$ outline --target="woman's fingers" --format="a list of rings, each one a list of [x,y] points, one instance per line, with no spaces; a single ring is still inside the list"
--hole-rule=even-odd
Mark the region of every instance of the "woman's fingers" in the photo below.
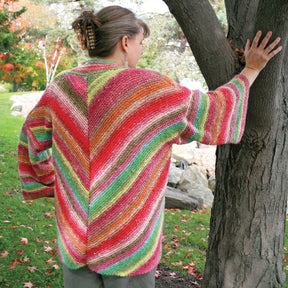
[[[273,50],[273,51],[268,54],[269,58],[270,59],[277,54],[282,50],[282,46],[277,47],[279,48]]]
[[[262,34],[262,31],[258,31],[255,36],[252,43],[252,48],[257,48],[258,46],[259,41]]]
[[[278,44],[281,40],[281,38],[279,37],[277,38],[264,50],[267,51],[268,54],[271,54],[271,52]],[[278,47],[275,51],[279,49],[280,48],[281,48],[277,53],[280,51],[281,51],[282,47],[281,45],[280,47]],[[274,52],[273,50],[272,54]]]
[[[264,37],[259,46],[259,48],[264,49],[265,49],[265,48],[269,41],[272,35],[272,32],[270,31],[268,32],[267,33],[265,37]]]
[[[278,37],[267,47],[266,47],[272,35],[272,31],[267,32],[266,36],[263,39],[260,43],[259,45],[259,43],[262,33],[262,31],[259,31],[257,32],[252,44],[252,48],[256,49],[258,48],[262,49],[268,54],[274,49],[281,40],[281,39],[282,38]],[[279,47],[278,46],[276,55],[282,48]],[[279,50],[278,50],[279,48],[281,49]]]
[[[245,55],[247,53],[250,48],[251,44],[250,39],[247,39],[245,49]]]

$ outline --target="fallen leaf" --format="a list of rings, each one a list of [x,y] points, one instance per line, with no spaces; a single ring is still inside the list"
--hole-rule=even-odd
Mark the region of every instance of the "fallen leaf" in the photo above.
[[[46,262],[47,265],[51,265],[56,263],[58,262],[52,259],[54,258],[50,258],[50,259],[46,261]]]
[[[201,287],[199,283],[195,281],[196,282],[191,282],[194,286],[196,288],[200,288]]]
[[[10,268],[10,269],[14,269],[15,268],[17,263],[21,263],[22,262],[18,259],[15,259],[11,267]]]
[[[45,271],[45,275],[50,275],[55,274],[54,270],[52,269]]]
[[[7,257],[9,254],[5,249],[4,253],[2,253],[0,254],[2,258],[3,257]]]
[[[27,245],[28,243],[28,239],[26,238],[21,237],[21,242],[23,245]]]
[[[33,288],[33,286],[34,288],[33,283],[31,283],[30,281],[23,284],[25,285],[22,287],[29,288]]]
[[[24,250],[18,250],[17,253],[19,255],[23,254],[24,252]]]
[[[46,247],[45,245],[44,249],[45,253],[46,251],[47,253],[52,251],[53,249],[49,246]]]
[[[45,216],[50,217],[54,217],[54,214],[50,212],[46,212],[45,215]]]
[[[176,278],[176,273],[175,272],[171,272],[170,275],[171,278]]]
[[[26,263],[30,261],[30,258],[26,257],[28,256],[25,256],[23,262],[24,263]]]
[[[7,192],[1,195],[5,196],[11,196],[11,193]],[[2,174],[2,173],[1,172],[1,174]]]
[[[56,264],[52,266],[55,270],[58,270],[59,268],[60,267]]]
[[[37,267],[33,266],[28,266],[27,269],[30,270],[28,271],[32,273],[33,272],[37,270]]]
[[[167,252],[164,256],[164,258],[169,258],[171,254],[172,256],[173,252],[174,251],[171,251]]]

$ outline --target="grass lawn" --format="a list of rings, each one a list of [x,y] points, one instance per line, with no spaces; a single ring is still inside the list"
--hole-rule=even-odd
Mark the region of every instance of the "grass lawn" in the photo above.
[[[0,288],[11,287],[16,288],[20,287],[59,288],[63,287],[62,272],[61,264],[58,258],[57,251],[54,210],[54,200],[49,198],[32,201],[24,201],[21,195],[17,166],[17,155],[16,155],[19,132],[24,120],[21,116],[15,117],[10,114],[10,109],[12,102],[9,101],[11,94],[0,93],[0,209],[1,213],[0,222]],[[163,244],[163,254],[161,265],[183,275],[191,275],[197,280],[201,280],[204,269],[209,230],[210,210],[191,211],[171,209],[166,211]],[[288,264],[286,260],[288,256],[288,236],[286,232],[284,259],[284,268],[288,273]],[[284,287],[288,288],[287,283]]]

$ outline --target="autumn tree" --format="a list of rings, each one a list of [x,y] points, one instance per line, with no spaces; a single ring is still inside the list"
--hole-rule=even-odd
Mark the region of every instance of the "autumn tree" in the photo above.
[[[288,87],[287,75],[288,69],[288,4],[287,0],[275,0],[251,1],[229,0],[225,1],[228,23],[228,34],[225,34],[208,0],[164,0],[182,28],[209,88],[214,89],[226,82],[243,69],[244,59],[235,49],[242,50],[248,37],[252,39],[258,30],[262,30],[265,35],[268,30],[274,31],[274,37],[278,36],[282,38],[283,51],[271,60],[251,88],[244,136],[238,145],[222,145],[217,148],[216,176],[217,182],[211,218],[211,224],[203,287],[264,287],[282,287],[285,281],[285,274],[283,270],[283,252],[288,184],[287,179],[288,147],[287,143]]]
[[[15,49],[15,45],[17,45],[21,39],[19,37],[22,32],[22,29],[13,28],[14,22],[18,17],[25,12],[26,8],[24,7],[21,8],[15,11],[13,11],[11,5],[14,1],[4,1],[2,2],[2,6],[0,9],[0,51],[3,53],[13,53],[14,49]]]
[[[19,72],[19,65],[15,61],[15,53],[17,53],[17,48],[22,36],[23,30],[15,25],[15,21],[25,12],[26,8],[24,7],[13,9],[13,4],[17,1],[3,1],[0,10],[0,67],[2,70],[2,79],[11,82],[15,87],[21,74]]]

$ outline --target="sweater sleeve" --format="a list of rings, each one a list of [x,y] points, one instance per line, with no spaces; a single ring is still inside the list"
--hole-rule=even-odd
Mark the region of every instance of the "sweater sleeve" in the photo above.
[[[183,144],[193,141],[197,141],[204,144],[215,145],[230,143],[236,143],[240,142],[244,129],[246,117],[249,88],[248,79],[242,75],[236,75],[231,81],[215,90],[207,93],[203,93],[199,91],[192,91],[189,106],[186,115],[186,125],[180,136],[180,141]]]
[[[24,199],[36,199],[42,197],[53,197],[54,193],[54,171],[51,154],[52,138],[52,121],[50,117],[49,109],[46,104],[48,100],[45,100],[47,95],[44,93],[38,104],[36,106],[29,114],[26,119],[20,133],[18,148],[18,166],[21,186]]]

